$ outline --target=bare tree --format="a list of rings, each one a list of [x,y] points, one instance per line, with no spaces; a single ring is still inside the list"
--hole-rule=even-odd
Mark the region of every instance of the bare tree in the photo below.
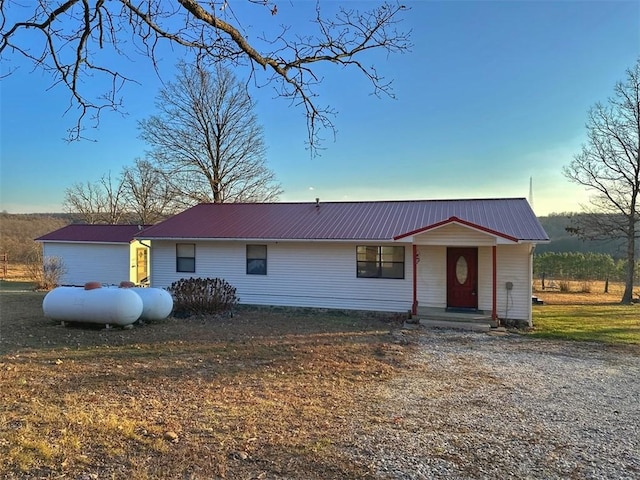
[[[119,110],[121,106],[120,91],[125,83],[136,80],[119,67],[104,60],[124,55],[132,58],[140,53],[156,67],[161,55],[158,51],[167,42],[185,51],[185,57],[205,59],[212,62],[223,60],[250,67],[250,79],[272,85],[278,95],[305,109],[308,129],[308,141],[313,152],[318,140],[318,128],[333,128],[331,108],[317,106],[314,87],[322,80],[318,65],[329,64],[354,68],[370,81],[375,94],[392,95],[391,84],[366,59],[366,53],[372,50],[382,50],[388,53],[405,52],[410,48],[409,33],[397,30],[400,14],[405,7],[397,3],[382,3],[365,12],[341,7],[335,16],[326,18],[317,1],[315,16],[315,32],[307,23],[297,32],[289,25],[282,26],[279,33],[267,38],[261,31],[251,30],[250,23],[264,24],[241,19],[233,8],[240,0],[176,0],[147,0],[139,2],[128,0],[40,0],[29,2],[2,0],[0,4],[0,59],[16,53],[53,76],[54,84],[64,85],[71,93],[71,107],[79,107],[79,120],[69,133],[71,139],[80,138],[87,114],[97,122],[103,109]],[[278,13],[277,5],[272,0],[247,0],[247,8],[263,9],[254,13],[271,17]],[[94,84],[101,79],[107,80],[105,92],[94,97],[88,95],[85,82]],[[36,35],[41,37],[41,45],[30,47]]]
[[[124,184],[122,178],[114,181],[109,173],[104,175],[96,182],[77,183],[66,189],[63,204],[67,212],[79,215],[84,222],[91,224],[116,224],[120,222],[125,214],[124,193]]]
[[[76,183],[65,190],[65,197],[63,203],[64,210],[74,215],[78,215],[85,223],[91,224],[102,223],[102,193],[98,184],[90,182],[84,183]]]
[[[183,207],[178,200],[176,193],[165,173],[153,166],[150,161],[143,159],[136,159],[134,165],[123,169],[122,175],[124,186],[124,200],[128,210],[141,225],[149,225],[164,219],[168,216],[176,213]]]
[[[192,66],[182,63],[177,66],[179,72],[175,82],[169,82],[159,93],[156,103],[158,114],[140,122],[141,136],[152,148],[149,155],[164,171],[177,191],[193,203],[208,202],[240,202],[275,201],[281,192],[274,175],[266,166],[263,132],[253,110],[253,104],[244,85],[240,84],[231,72],[218,64],[214,74],[196,65]]]
[[[614,94],[606,104],[597,103],[590,110],[587,123],[588,139],[582,150],[564,170],[565,176],[573,182],[584,186],[595,193],[590,199],[590,205],[583,207],[587,215],[574,217],[581,221],[569,229],[573,233],[588,239],[606,239],[623,238],[626,244],[627,269],[622,303],[631,303],[633,295],[634,270],[636,255],[636,241],[640,236],[639,222],[640,218],[640,57],[634,67],[627,70],[627,79],[614,85]]]

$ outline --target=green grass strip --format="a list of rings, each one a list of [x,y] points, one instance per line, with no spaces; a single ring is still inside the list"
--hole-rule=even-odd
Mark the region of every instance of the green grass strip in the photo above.
[[[533,311],[533,317],[534,329],[528,334],[534,337],[582,341],[602,342],[612,344],[640,344],[640,305],[622,305],[609,304],[605,305],[550,305],[534,306]]]

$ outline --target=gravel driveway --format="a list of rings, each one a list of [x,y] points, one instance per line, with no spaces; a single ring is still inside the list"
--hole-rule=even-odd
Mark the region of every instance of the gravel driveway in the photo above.
[[[536,340],[515,335],[504,336],[443,330],[419,330],[401,333],[420,345],[407,374],[377,389],[360,393],[380,421],[365,426],[352,419],[352,437],[346,440],[345,449],[357,460],[369,462],[373,474],[383,478],[404,479],[554,479],[640,479],[640,357],[637,350],[614,348],[596,344]]]

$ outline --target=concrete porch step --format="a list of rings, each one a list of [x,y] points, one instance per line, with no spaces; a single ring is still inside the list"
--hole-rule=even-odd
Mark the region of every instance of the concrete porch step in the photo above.
[[[459,330],[476,331],[488,331],[493,328],[491,324],[487,322],[472,321],[468,322],[455,320],[455,321],[448,320],[426,319],[419,319],[419,325],[429,328],[455,329]]]
[[[488,315],[481,311],[473,312],[452,312],[437,308],[422,307],[418,309],[418,313],[413,320],[417,324],[427,327],[436,328],[444,328],[464,330],[483,331],[487,331],[499,325]]]

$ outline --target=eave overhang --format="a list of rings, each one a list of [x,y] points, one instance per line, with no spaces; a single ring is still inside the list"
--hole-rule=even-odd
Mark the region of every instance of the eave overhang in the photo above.
[[[107,241],[85,240],[64,240],[58,239],[54,240],[42,239],[33,240],[39,243],[51,243],[74,244],[83,244],[106,245],[119,245],[126,246],[131,244],[135,242],[135,238],[129,241]]]

